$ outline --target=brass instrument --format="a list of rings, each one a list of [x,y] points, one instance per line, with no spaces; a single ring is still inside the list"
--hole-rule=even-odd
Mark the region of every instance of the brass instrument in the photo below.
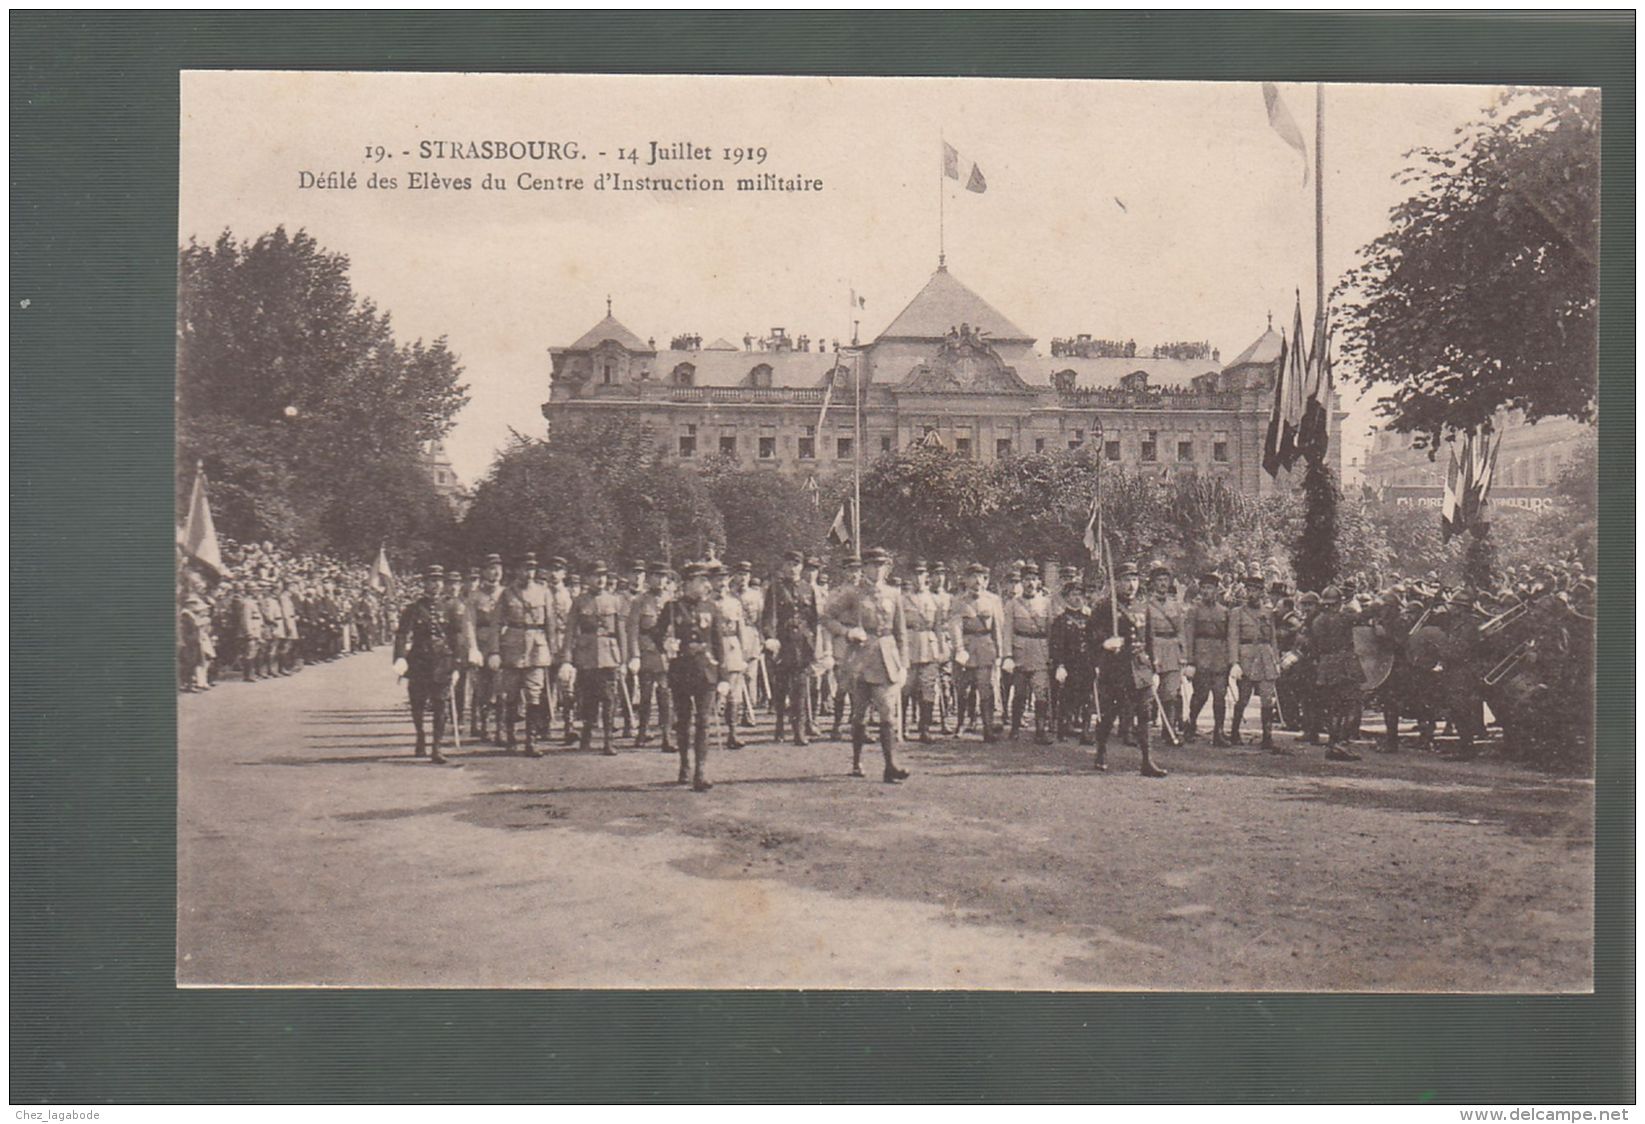
[[[1496,635],[1512,624],[1520,620],[1530,609],[1535,600],[1546,593],[1546,589],[1533,589],[1527,597],[1499,613],[1489,617],[1477,627],[1480,636]]]
[[[1483,681],[1486,686],[1495,687],[1510,675],[1527,656],[1535,646],[1535,639],[1526,639],[1519,644],[1485,674]]]

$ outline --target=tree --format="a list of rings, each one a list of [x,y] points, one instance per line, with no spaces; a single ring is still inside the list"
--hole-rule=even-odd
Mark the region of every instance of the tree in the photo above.
[[[1588,421],[1595,408],[1597,360],[1600,93],[1596,90],[1535,89],[1509,91],[1448,149],[1418,149],[1416,164],[1401,175],[1414,194],[1392,212],[1390,229],[1360,251],[1362,261],[1338,285],[1340,353],[1351,376],[1369,388],[1392,387],[1380,406],[1394,430],[1419,434],[1418,442],[1437,449],[1443,432],[1488,429],[1495,414],[1504,408],[1521,410],[1529,421],[1560,415]]]
[[[815,501],[797,480],[766,470],[740,470],[732,460],[704,466],[703,477],[721,520],[727,556],[739,560],[746,559],[762,570],[777,565],[783,552],[790,549],[813,550],[824,538],[835,509],[823,510],[819,493]]]
[[[623,528],[605,481],[574,453],[562,451],[549,443],[515,434],[509,446],[500,453],[487,477],[478,484],[462,526],[463,537],[476,551],[497,551],[510,560],[527,551],[535,551],[541,560],[558,553],[577,563],[612,557],[622,544]]]
[[[192,239],[179,253],[177,406],[180,471],[191,480],[194,460],[205,459],[223,532],[233,538],[272,538],[289,547],[352,553],[376,549],[369,536],[386,530],[430,544],[449,534],[450,517],[420,466],[421,444],[442,437],[467,399],[460,365],[444,341],[403,343],[395,337],[389,316],[351,290],[347,256],[323,250],[305,231],[289,236],[283,227],[244,243],[226,231],[210,246]]]

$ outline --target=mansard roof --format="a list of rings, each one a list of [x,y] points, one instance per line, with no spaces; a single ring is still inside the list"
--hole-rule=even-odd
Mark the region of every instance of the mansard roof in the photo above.
[[[608,312],[604,318],[565,350],[571,352],[590,350],[609,339],[632,353],[649,353],[655,350]]]
[[[940,265],[923,288],[880,335],[878,339],[941,340],[952,330],[966,324],[984,333],[991,342],[1007,341],[1032,343],[1034,339]]]

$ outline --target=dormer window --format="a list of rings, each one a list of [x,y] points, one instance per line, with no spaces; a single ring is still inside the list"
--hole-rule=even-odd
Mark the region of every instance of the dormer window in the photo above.
[[[1054,373],[1052,378],[1054,389],[1060,393],[1069,393],[1075,389],[1076,375],[1073,370],[1062,370]]]
[[[689,387],[694,386],[695,374],[695,366],[688,362],[682,362],[673,369],[672,380],[674,385],[682,387]]]
[[[750,385],[755,388],[770,388],[772,384],[773,371],[771,365],[762,363],[752,368],[750,375]]]

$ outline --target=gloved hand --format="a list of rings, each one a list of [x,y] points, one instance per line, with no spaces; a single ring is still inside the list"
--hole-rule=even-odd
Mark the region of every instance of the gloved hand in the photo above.
[[[1184,665],[1182,669],[1182,674],[1183,678],[1189,681],[1193,681],[1196,670],[1193,665]]]
[[[670,638],[664,641],[663,649],[665,656],[670,659],[677,657],[680,651],[680,643],[678,639],[674,638]]]
[[[635,657],[629,660],[627,666],[628,671],[632,674],[636,674],[640,671],[641,662],[639,658]]]
[[[970,660],[968,651],[964,648],[960,648],[955,652],[954,659],[955,663],[960,666],[965,666],[969,664]]]
[[[1242,669],[1240,665],[1236,663],[1230,668],[1229,677],[1231,681],[1239,680],[1242,676]]]
[[[1001,668],[1003,674],[1008,675],[1012,674],[1015,669],[1015,662],[1011,657],[1007,657],[1002,661]]]
[[[765,650],[769,653],[775,655],[780,651],[781,646],[779,641],[774,638],[765,640],[764,644]]]
[[[731,686],[728,680],[722,680],[717,683],[715,690],[716,694],[722,698],[726,697],[730,694]]]
[[[576,670],[569,662],[560,664],[557,674],[557,677],[562,685],[569,688],[574,685],[576,677]]]
[[[482,666],[483,660],[481,653],[477,647],[471,647],[468,654],[468,662],[470,666],[477,667]]]
[[[392,665],[395,673],[398,677],[403,678],[408,674],[408,665],[406,660],[402,657],[395,660]]]
[[[500,669],[501,665],[500,654],[494,653],[487,658],[486,665],[489,669],[495,671]]]
[[[825,674],[833,670],[836,665],[836,661],[832,655],[828,655],[823,658],[820,663],[822,670]]]
[[[1158,688],[1161,682],[1161,678],[1160,673],[1156,672],[1151,675],[1150,686],[1152,688]]]
[[[1065,683],[1068,677],[1068,672],[1065,666],[1059,665],[1056,669],[1055,676],[1056,682],[1060,684]]]
[[[864,643],[868,638],[867,633],[860,627],[852,627],[847,634],[847,639],[854,643]]]
[[[1124,645],[1124,641],[1122,637],[1116,636],[1111,636],[1103,641],[1102,647],[1109,652],[1119,652]]]

